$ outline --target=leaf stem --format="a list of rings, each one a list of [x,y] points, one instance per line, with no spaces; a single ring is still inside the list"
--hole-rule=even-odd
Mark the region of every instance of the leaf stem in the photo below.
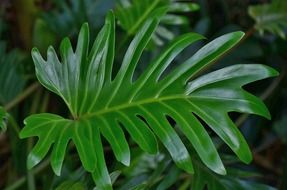
[[[18,96],[10,102],[8,103],[4,106],[5,110],[7,110],[7,111],[11,109],[25,99],[31,94],[40,86],[38,82],[35,82],[26,89]]]
[[[34,175],[32,171],[27,169],[27,181],[28,189],[31,190],[36,190],[35,180]],[[30,114],[35,114],[33,113],[37,112],[39,105],[40,98],[41,94],[41,90],[37,92],[36,93],[36,94],[33,100],[33,102],[30,109]],[[33,138],[29,138],[28,141],[27,148],[27,152],[30,152],[32,150],[33,144],[34,143]]]
[[[8,114],[8,120],[10,124],[14,130],[17,134],[18,135],[20,131],[20,128],[16,121],[12,115]]]
[[[20,178],[11,185],[5,188],[4,190],[15,190],[22,186],[27,180],[27,176],[23,176]],[[38,174],[41,171],[48,166],[50,161],[48,160],[50,159],[47,159],[44,161],[37,167],[31,171],[33,174],[34,175]]]
[[[49,101],[49,93],[48,92],[44,92],[44,96],[41,107],[40,108],[40,112],[45,112],[47,109]]]

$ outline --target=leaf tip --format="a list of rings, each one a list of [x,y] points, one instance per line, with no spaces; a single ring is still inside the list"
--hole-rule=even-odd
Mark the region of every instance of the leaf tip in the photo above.
[[[223,39],[225,35],[226,39],[230,39],[228,40],[232,39],[233,43],[235,43],[234,45],[240,41],[245,35],[245,33],[241,31],[235,31],[224,35],[220,37],[219,38],[223,37]]]
[[[54,53],[55,55],[55,50],[53,46],[49,45],[51,46],[48,46],[47,53],[47,57],[48,59],[48,55],[51,54],[53,56]]]
[[[126,166],[130,166],[130,157],[127,157],[120,162]]]
[[[61,174],[61,166],[59,166],[55,164],[54,165],[51,161],[51,165],[53,172],[54,170],[55,175],[60,176]]]
[[[41,161],[39,158],[40,157],[38,157],[31,152],[28,156],[27,161],[27,169],[30,170],[31,169]]]
[[[215,170],[213,171],[216,172],[218,174],[222,175],[226,175],[227,174],[226,170],[224,166],[220,167],[219,167]]]
[[[41,59],[41,55],[38,49],[39,48],[33,47],[31,51],[31,55],[33,59],[34,60],[39,60],[40,57]],[[37,61],[33,61],[35,62]]]
[[[60,49],[62,53],[63,52],[67,49],[72,47],[71,44],[70,39],[67,37],[66,37],[61,41],[60,45]]]
[[[241,161],[245,163],[246,164],[250,164],[253,159],[252,154],[250,151],[250,148],[248,152],[244,154],[239,157]]]
[[[272,77],[279,76],[280,74],[278,71],[271,67],[269,67],[270,73],[271,78]]]
[[[272,117],[268,109],[267,112],[264,116],[267,120],[271,120]]]
[[[185,171],[190,174],[194,174],[194,170],[192,162],[190,158],[190,157],[187,158],[183,160],[179,161],[177,161],[175,162],[177,166]]]
[[[233,33],[239,38],[237,39],[241,40],[245,35],[246,34],[242,31],[237,31]]]
[[[187,164],[185,168],[183,168],[186,172],[190,174],[194,174],[194,169],[192,165],[193,164]]]
[[[105,24],[108,25],[114,25],[115,20],[115,16],[113,11],[111,10],[110,10],[107,15],[105,20]]]
[[[89,30],[89,26],[88,22],[84,22],[86,23],[83,23],[80,30],[80,34],[81,34],[85,35]]]
[[[88,42],[89,40],[89,26],[88,22],[86,22],[82,24],[78,37],[77,48],[76,52],[77,50],[80,51],[78,50],[84,51],[82,50]]]
[[[19,138],[22,139],[26,138],[25,137],[23,133],[23,130],[21,130],[19,134]]]
[[[108,12],[107,17],[108,18],[114,18],[114,12],[111,8]]]
[[[40,51],[35,47],[33,47],[31,51],[32,55],[34,53],[38,53]]]

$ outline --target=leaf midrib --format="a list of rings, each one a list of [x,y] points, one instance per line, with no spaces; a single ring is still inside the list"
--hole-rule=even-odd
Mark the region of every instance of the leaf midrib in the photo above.
[[[149,15],[159,2],[159,0],[155,0],[151,5],[144,13],[139,19],[137,23],[128,31],[129,35],[133,34],[135,31],[142,23],[148,15]]]
[[[155,97],[149,98],[143,100],[132,102],[126,102],[122,104],[111,107],[110,107],[96,111],[92,113],[86,113],[79,117],[83,119],[85,118],[89,118],[95,116],[100,115],[111,112],[116,111],[117,111],[131,107],[138,107],[144,104],[148,104],[157,102],[159,103],[163,101],[170,100],[182,99],[186,99],[190,98],[190,96],[184,95],[170,95],[172,96],[168,96],[156,98]]]
[[[111,112],[117,112],[117,111],[131,107],[139,107],[140,105],[154,103],[160,103],[163,101],[169,100],[184,99],[194,98],[199,99],[207,99],[206,97],[202,96],[181,95],[171,95],[169,96],[162,97],[156,98],[154,97],[145,99],[143,100],[132,102],[126,102],[122,104],[106,108],[90,113],[83,114],[80,118],[89,118],[95,116],[100,115]],[[235,100],[244,102],[247,100],[244,100],[236,98],[226,98],[228,97],[220,98],[211,96],[207,98],[209,99],[224,100]]]

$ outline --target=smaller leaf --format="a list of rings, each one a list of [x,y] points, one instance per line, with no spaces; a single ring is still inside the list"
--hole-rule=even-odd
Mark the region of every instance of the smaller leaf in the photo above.
[[[68,181],[66,181],[64,182],[58,186],[55,190],[83,190],[85,189],[84,185],[80,182]]]
[[[188,19],[186,17],[182,16],[175,15],[171,14],[167,14],[169,15],[165,15],[162,19],[161,22],[168,25],[184,25],[188,23]]]
[[[21,52],[16,49],[15,51],[15,49],[9,52],[7,52],[6,48],[6,44],[0,41],[0,58],[1,56],[0,63],[1,68],[0,71],[0,105],[5,105],[9,102],[13,100],[16,96],[20,94],[25,84],[25,81],[23,77],[20,72],[20,64],[24,57]]]
[[[164,45],[164,39],[172,39],[175,35],[164,25],[184,25],[189,23],[187,17],[178,15],[172,13],[183,13],[188,12],[195,11],[199,9],[198,5],[194,3],[181,2],[162,0],[133,0],[135,1],[127,0],[118,2],[116,9],[116,15],[119,21],[120,26],[127,31],[128,35],[135,35],[141,27],[145,21],[149,19],[155,11],[159,10],[164,8],[167,13],[161,20],[160,28],[157,29],[156,33],[153,34],[152,38],[153,42],[157,45]],[[168,37],[165,36],[168,35]]]
[[[174,12],[181,12],[181,13],[185,12],[189,12],[196,11],[200,9],[200,6],[199,5],[195,3],[183,2],[176,2],[172,3],[169,7],[169,11]]]
[[[249,15],[256,21],[255,28],[262,34],[266,31],[277,35],[284,39],[286,38],[286,34],[284,30],[287,26],[287,1],[285,0],[272,0],[272,2],[268,4],[249,6],[248,11]]]
[[[203,190],[206,185],[208,189],[209,190],[231,190],[229,189],[236,190],[276,190],[273,187],[253,181],[240,179],[242,176],[242,172],[246,172],[236,168],[231,168],[232,170],[232,174],[240,174],[238,175],[232,175],[228,172],[226,176],[220,176],[216,174],[209,170],[203,165],[200,162],[196,161],[194,165],[195,165],[195,173],[193,177],[192,185],[192,189],[199,190]],[[229,171],[229,169],[226,170]]]
[[[173,164],[172,168],[169,169],[168,173],[164,178],[159,184],[156,189],[157,190],[165,190],[172,186],[178,179],[178,178],[181,173],[181,171],[174,165]]]

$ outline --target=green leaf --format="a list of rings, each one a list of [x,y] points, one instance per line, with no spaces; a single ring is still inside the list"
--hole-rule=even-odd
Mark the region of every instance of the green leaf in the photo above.
[[[7,127],[8,114],[3,107],[0,106],[0,127],[1,131],[6,131]]]
[[[176,2],[176,1],[170,5],[169,10],[169,11],[174,12],[189,12],[199,10],[200,7],[197,4],[188,2]]]
[[[114,1],[98,0],[82,0],[58,1],[53,0],[51,3],[54,9],[49,9],[40,13],[40,17],[44,23],[47,23],[47,26],[43,26],[46,28],[47,27],[46,31],[44,33],[48,34],[47,38],[52,37],[51,34],[56,34],[57,40],[61,39],[66,36],[75,37],[83,22],[88,22],[92,24],[91,26],[92,30],[98,30],[103,23],[104,17],[108,10],[113,7]],[[42,29],[44,27],[42,26],[37,26],[37,21],[35,22],[36,28]],[[44,42],[48,39],[42,39]]]
[[[158,45],[162,45],[163,43],[162,38],[170,40],[174,36],[172,32],[164,25],[184,25],[188,24],[188,19],[184,16],[172,14],[173,12],[182,13],[195,11],[199,9],[198,5],[194,3],[179,2],[171,0],[135,0],[131,2],[130,0],[125,0],[127,1],[117,3],[115,14],[119,21],[120,26],[131,36],[136,34],[143,25],[152,15],[154,11],[164,8],[167,14],[162,17],[161,24],[157,29],[156,33],[154,33],[152,38],[154,42]],[[165,30],[164,34],[169,33],[168,37],[162,35]]]
[[[164,178],[159,184],[156,189],[157,190],[165,190],[172,186],[178,179],[178,178],[180,174],[180,170],[173,165],[170,169],[168,173]]]
[[[67,181],[64,182],[57,187],[56,190],[83,190],[85,189],[83,184],[79,182]]]
[[[166,15],[163,17],[161,22],[168,25],[183,25],[188,23],[188,19],[186,17],[170,14],[168,15]]]
[[[277,35],[284,39],[286,38],[286,35],[284,29],[286,29],[287,25],[287,4],[286,0],[272,0],[272,2],[268,4],[257,5],[249,6],[248,12],[251,17],[255,20],[256,24],[255,23],[255,28],[262,34],[266,31]]]
[[[115,182],[120,175],[122,173],[119,171],[115,171],[111,173],[110,176],[111,182],[112,184],[115,183]],[[108,188],[110,188],[109,186],[105,187],[105,186],[99,184],[100,182],[101,184],[101,178],[99,178],[99,183],[96,183],[99,185],[92,190],[110,189]]]
[[[133,81],[133,75],[143,51],[150,40],[159,23],[162,10],[153,13],[136,35],[130,44],[123,59],[121,67],[114,78],[112,78],[115,38],[115,22],[113,13],[108,14],[105,25],[99,33],[90,51],[89,47],[89,34],[88,25],[84,24],[79,34],[77,46],[74,52],[68,37],[63,40],[60,47],[61,61],[57,56],[53,48],[48,48],[47,57],[45,61],[35,47],[32,51],[32,55],[35,65],[37,77],[41,84],[61,97],[71,111],[74,119],[67,119],[53,114],[45,113],[32,115],[25,119],[25,126],[20,134],[21,139],[37,135],[39,140],[29,155],[27,163],[30,169],[41,161],[52,146],[51,166],[56,174],[60,175],[65,153],[68,144],[71,140],[75,145],[84,168],[92,174],[99,189],[111,189],[112,185],[106,165],[101,141],[101,137],[105,138],[109,143],[117,160],[127,166],[130,162],[130,151],[123,128],[138,145],[143,150],[150,153],[158,152],[157,139],[163,144],[178,167],[190,173],[194,171],[190,155],[179,136],[168,119],[169,116],[178,124],[179,128],[191,143],[204,164],[216,173],[225,174],[225,169],[211,138],[198,117],[205,121],[209,126],[235,153],[243,162],[250,162],[251,156],[248,146],[240,132],[228,116],[228,112],[233,111],[251,113],[270,118],[269,112],[261,101],[241,88],[244,84],[277,75],[276,71],[269,67],[262,65],[240,65],[230,66],[197,78],[198,73],[211,64],[239,42],[244,34],[240,32],[235,32],[224,35],[208,43],[182,64],[166,75],[161,76],[177,55],[189,45],[205,38],[200,35],[193,33],[185,34],[174,39],[163,51],[146,69],[137,80]]]
[[[199,163],[195,163],[195,173],[193,177],[192,189],[201,190],[205,189],[205,185],[209,190],[231,190],[229,189],[238,190],[275,190],[275,188],[249,180],[240,179],[238,175],[230,175],[228,172],[228,175],[224,176],[220,176],[216,174],[209,170]],[[240,170],[241,169],[232,168],[234,174],[236,170],[238,174],[243,172]]]
[[[1,56],[0,63],[1,68],[0,71],[0,105],[4,105],[11,101],[22,91],[25,84],[25,81],[21,75],[19,71],[19,63],[22,61],[23,57],[19,50],[15,50],[8,52],[6,50],[6,44],[2,42],[0,42],[0,58]]]
[[[155,10],[168,5],[169,3],[168,1],[160,0],[135,0],[127,6],[125,6],[118,4],[115,13],[117,17],[122,28],[126,30],[130,35],[132,34],[136,34],[137,31],[142,27],[146,20],[148,20]]]

